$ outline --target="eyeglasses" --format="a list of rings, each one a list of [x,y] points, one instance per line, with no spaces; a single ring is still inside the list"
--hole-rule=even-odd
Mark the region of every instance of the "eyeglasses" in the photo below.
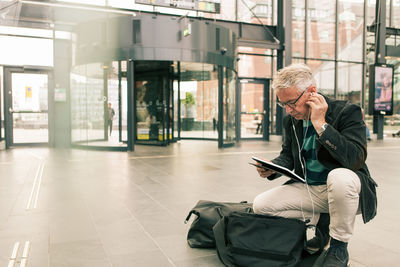
[[[280,107],[285,108],[287,107],[294,108],[296,107],[296,104],[298,101],[303,95],[306,91],[306,90],[302,92],[296,100],[295,98],[295,100],[284,103],[280,102],[278,98],[277,103]]]

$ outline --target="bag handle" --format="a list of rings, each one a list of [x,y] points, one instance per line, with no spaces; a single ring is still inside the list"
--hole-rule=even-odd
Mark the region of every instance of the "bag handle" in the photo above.
[[[194,214],[198,217],[200,217],[200,213],[194,210],[191,210],[185,220],[184,223],[187,224],[190,219],[191,215]]]
[[[215,209],[218,214],[222,220],[223,216],[224,218],[224,214],[222,213],[221,206],[216,206]],[[248,213],[252,213],[252,209],[253,208],[249,207],[245,209],[245,212]],[[248,202],[246,201],[241,201],[240,203],[242,204],[246,204]]]

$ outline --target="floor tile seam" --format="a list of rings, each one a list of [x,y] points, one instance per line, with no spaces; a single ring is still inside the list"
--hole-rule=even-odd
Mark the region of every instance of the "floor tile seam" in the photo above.
[[[367,149],[370,150],[380,150],[378,149],[387,150],[395,150],[400,149],[400,146],[368,146]]]
[[[212,256],[216,256],[218,255],[217,252],[213,253],[211,253],[209,254],[196,256],[192,257],[189,259],[187,260],[191,260],[205,258]],[[186,260],[181,260],[184,261]],[[216,249],[214,250],[216,251]]]
[[[152,156],[146,155],[148,156],[137,156],[129,157],[122,159],[123,161],[136,160],[144,159],[148,159],[177,158],[188,157],[188,156],[192,157],[196,156],[201,157],[207,156],[226,155],[234,155],[257,154],[270,154],[279,153],[281,150],[271,150],[267,151],[263,150],[261,151],[244,151],[222,152],[209,152],[198,154],[200,153],[180,154],[158,155]],[[370,146],[366,149],[370,150],[389,149],[391,150],[400,149],[400,146]],[[86,159],[67,159],[68,162],[75,162],[96,161],[101,161],[105,158],[93,158],[89,159],[85,158]],[[8,162],[4,164],[0,162],[0,165],[10,165]]]
[[[150,238],[159,249],[161,252],[173,266],[177,267],[176,266],[171,258],[168,256],[167,252],[164,251],[161,246],[157,241],[145,228],[138,218],[133,214],[129,208],[128,207],[128,211],[137,222],[140,226],[145,234]],[[140,186],[133,183],[134,186],[136,187],[145,195],[169,214],[175,219],[179,221],[181,219],[176,215],[169,209],[165,206],[161,204],[158,200],[155,199],[149,194],[145,191]],[[160,184],[163,184],[156,181],[154,181]],[[169,188],[166,184],[165,186]]]
[[[163,209],[174,218],[177,219],[178,219],[173,213],[172,211],[160,203],[159,201],[154,198],[148,193],[139,185],[135,184],[134,182],[130,180],[131,183],[137,188],[145,195]],[[150,179],[155,182],[161,185],[167,187],[165,188],[170,188],[169,186],[165,184],[153,179],[150,177],[147,178]],[[149,164],[145,163],[143,164],[147,164],[147,165]],[[167,174],[169,175],[168,172]],[[164,170],[163,172],[165,172]]]
[[[182,154],[178,155],[174,154],[159,156],[142,156],[130,157],[126,160],[136,160],[164,158],[186,158],[190,156],[191,157],[197,157],[199,158],[209,156],[216,156],[233,155],[237,155],[258,154],[273,154],[278,153],[281,151],[279,150],[272,150],[268,151],[247,151],[227,152],[209,152],[201,154],[197,153],[186,154]]]
[[[114,266],[112,263],[111,258],[112,254],[111,256],[108,251],[105,247],[102,240],[101,241],[101,236],[98,228],[96,224],[92,213],[88,206],[87,199],[83,197],[82,196],[82,200],[88,213],[90,217],[91,223],[92,223],[96,233],[99,241],[104,252],[106,257],[107,257],[106,259],[110,265],[110,266]]]
[[[161,246],[153,236],[148,232],[140,221],[131,211],[126,205],[127,204],[122,204],[125,205],[128,211],[135,220],[140,227],[143,232],[148,236],[155,245],[168,261],[172,266],[177,267],[173,261],[168,255],[162,248]]]
[[[365,265],[360,262],[355,260],[351,258],[350,258],[348,263],[350,267],[353,265],[351,264],[357,264],[357,267],[369,267]]]
[[[142,159],[136,159],[138,160],[143,163],[143,164],[159,171],[165,175],[170,175],[170,173],[169,173],[163,169],[158,166],[159,165],[151,164]],[[145,176],[151,179],[151,177],[147,175]],[[160,184],[162,184],[161,182]]]
[[[400,253],[400,249],[396,247],[395,249],[391,247],[386,247],[388,246],[381,245],[378,243],[376,243],[370,239],[361,237],[362,242],[367,243],[373,243],[375,246],[380,248],[385,251],[388,251],[396,255],[398,255]],[[389,233],[390,236],[392,232],[389,230],[380,228],[381,230],[381,231]],[[361,225],[363,225],[363,222],[360,222]],[[396,248],[397,250],[397,251],[395,250]]]
[[[173,211],[169,209],[163,205],[157,200],[152,197],[146,192],[145,192],[141,186],[142,185],[135,184],[135,186],[151,199],[153,201],[158,205],[165,210],[176,219],[178,219],[179,220],[173,212]],[[149,176],[147,176],[147,178],[154,182],[163,186],[168,189],[171,189],[171,186]],[[164,171],[163,169],[159,168],[158,169],[159,171],[165,174],[165,176],[166,176],[174,178],[174,177],[175,176],[170,173]],[[151,165],[149,164],[143,161],[143,164],[147,165]],[[153,167],[154,168],[152,164],[151,167]]]

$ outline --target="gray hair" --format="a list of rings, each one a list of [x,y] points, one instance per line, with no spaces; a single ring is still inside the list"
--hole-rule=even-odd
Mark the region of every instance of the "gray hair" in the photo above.
[[[274,75],[272,87],[273,87],[275,91],[280,91],[289,88],[295,87],[301,92],[306,90],[309,86],[314,85],[314,87],[316,83],[310,68],[304,64],[293,64],[281,69]]]

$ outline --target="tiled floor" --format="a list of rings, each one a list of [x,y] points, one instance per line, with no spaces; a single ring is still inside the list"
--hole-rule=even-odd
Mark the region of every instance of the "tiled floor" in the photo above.
[[[191,249],[186,242],[186,234],[189,226],[183,223],[188,211],[201,199],[220,201],[252,201],[255,195],[274,186],[281,184],[283,179],[271,182],[258,178],[255,169],[247,163],[252,155],[268,159],[278,155],[280,146],[279,142],[242,142],[241,146],[218,150],[216,142],[184,141],[165,147],[137,146],[135,152],[102,152],[78,150],[61,150],[42,148],[18,148],[0,152],[0,266],[8,266],[14,248],[19,241],[16,262],[26,258],[29,267],[58,267],[71,266],[75,267],[166,266],[222,266],[214,250]],[[400,189],[400,139],[389,138],[384,141],[374,141],[369,144],[368,165],[373,176],[379,184],[379,210],[377,218],[365,225],[357,217],[355,234],[349,245],[352,266],[397,266],[400,259],[400,238],[398,196]]]

